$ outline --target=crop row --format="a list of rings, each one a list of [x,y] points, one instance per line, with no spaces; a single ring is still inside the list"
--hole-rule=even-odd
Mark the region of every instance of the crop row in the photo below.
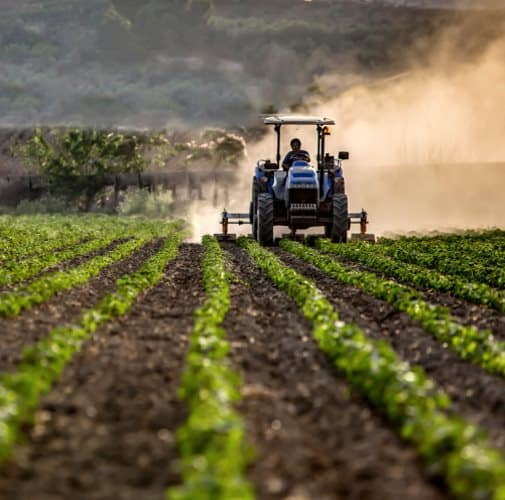
[[[150,231],[155,235],[157,224],[153,225],[151,221],[134,221],[126,223],[117,223],[124,219],[119,219],[113,225],[109,222],[104,226],[100,223],[103,221],[99,218],[100,225],[95,227],[92,231],[88,229],[88,235],[94,234],[93,238],[80,244],[72,245],[60,251],[49,251],[17,261],[13,260],[9,262],[5,262],[0,268],[2,272],[0,275],[0,286],[17,284],[42,272],[50,267],[74,258],[80,256],[102,249],[112,244],[115,240],[128,239],[140,233],[143,234]],[[97,219],[93,219],[92,226],[97,223]]]
[[[225,339],[226,333],[220,326],[229,308],[230,300],[222,249],[214,238],[207,236],[202,240],[206,251],[203,263],[203,277],[207,298],[203,306],[196,311],[194,329],[191,337],[187,363],[179,393],[189,408],[188,421],[176,432],[182,465],[183,485],[167,491],[167,498],[174,500],[185,499],[216,499],[229,500],[253,498],[252,488],[243,475],[251,454],[245,443],[243,422],[233,407],[241,395],[239,377],[230,369],[227,357],[229,346]]]
[[[103,231],[114,227],[108,220],[98,216],[70,216],[48,215],[40,216],[34,215],[29,217],[21,216],[17,217],[7,216],[0,217],[0,262],[5,262],[36,255],[42,255],[57,249],[61,249],[81,241],[93,238]]]
[[[246,248],[253,260],[270,278],[277,287],[284,291],[296,302],[312,325],[314,336],[320,347],[354,388],[360,392],[393,423],[399,427],[403,438],[413,444],[431,471],[443,477],[452,495],[462,499],[489,498],[496,500],[505,500],[505,461],[502,455],[489,445],[479,429],[459,418],[449,415],[450,403],[449,397],[436,388],[434,384],[419,367],[412,369],[409,364],[401,360],[387,344],[370,340],[355,324],[346,324],[340,320],[337,312],[313,283],[280,262],[277,257],[251,240],[241,238],[238,243]]]
[[[119,239],[120,235],[115,234],[100,238],[89,240],[58,252],[48,252],[44,254],[31,257],[25,259],[17,262],[13,261],[6,263],[1,267],[2,273],[0,276],[0,286],[12,285],[17,284],[40,273],[49,268],[56,265],[76,257],[85,255],[94,251],[102,249],[111,244],[114,240]]]
[[[483,243],[491,243],[500,245],[504,248],[505,244],[505,230],[493,229],[495,230],[472,230],[459,233],[442,233],[433,235],[417,236],[403,236],[396,239],[384,237],[380,240],[382,244],[395,244],[398,240],[402,241],[418,243],[440,243],[450,245],[459,245],[462,243],[476,244]]]
[[[176,256],[182,235],[175,233],[167,238],[162,249],[143,264],[138,271],[124,276],[117,280],[115,291],[105,297],[94,307],[83,312],[79,320],[72,326],[65,326],[54,328],[45,339],[25,349],[22,354],[22,361],[15,372],[3,375],[0,379],[0,460],[6,460],[10,455],[14,444],[21,438],[23,425],[31,422],[41,396],[49,391],[53,385],[59,378],[64,368],[80,350],[86,339],[101,325],[114,317],[125,314],[141,291],[156,284],[160,279],[167,263]]]
[[[19,216],[14,217],[0,216],[0,271],[11,262],[35,256],[43,256],[89,240],[99,239],[117,233],[123,233],[128,236],[135,235],[138,230],[153,229],[160,224],[159,221],[151,221],[146,219],[84,214],[85,215],[45,215],[41,216],[35,215],[29,217]]]
[[[505,292],[491,287],[483,283],[474,283],[457,276],[450,276],[415,264],[411,264],[396,260],[378,253],[374,247],[368,244],[334,245],[325,240],[318,240],[317,245],[321,250],[339,255],[351,261],[363,264],[374,270],[395,278],[402,282],[415,286],[421,286],[444,292],[448,292],[454,296],[477,304],[484,305],[505,313]]]
[[[448,249],[443,246],[432,243],[429,248],[424,251],[418,249],[416,245],[409,242],[399,240],[394,244],[384,245],[379,243],[374,251],[382,255],[388,256],[401,261],[426,267],[451,275],[462,276],[471,281],[485,283],[491,286],[499,288],[505,288],[505,269],[500,266],[496,266],[494,261],[478,255],[469,255],[464,252]]]
[[[140,248],[152,238],[165,236],[175,229],[178,225],[164,225],[155,229],[151,227],[139,228],[139,232],[137,237],[118,246],[105,255],[96,256],[77,267],[68,270],[64,270],[43,276],[24,286],[0,294],[0,316],[14,317],[18,315],[24,310],[36,304],[42,303],[62,291],[87,282],[107,266],[128,256]]]
[[[505,343],[497,341],[489,330],[479,330],[472,326],[461,325],[452,318],[447,308],[430,304],[421,299],[419,292],[411,288],[380,277],[370,272],[351,269],[327,255],[322,254],[315,250],[293,241],[284,240],[280,242],[282,248],[318,267],[331,277],[344,284],[359,288],[379,299],[387,302],[395,309],[406,313],[436,338],[448,346],[464,359],[469,360],[483,367],[488,372],[505,376]]]
[[[407,250],[413,250],[430,254],[435,250],[437,252],[443,252],[450,256],[464,255],[467,258],[474,260],[480,264],[492,266],[505,264],[505,237],[500,238],[490,236],[486,239],[479,240],[460,236],[449,239],[438,239],[408,238],[402,237],[396,240],[380,238],[379,242],[381,247],[394,247],[399,246]]]

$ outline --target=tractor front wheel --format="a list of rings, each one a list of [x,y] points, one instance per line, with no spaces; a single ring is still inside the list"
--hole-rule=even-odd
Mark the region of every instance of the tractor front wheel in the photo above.
[[[342,193],[333,194],[333,222],[331,228],[331,238],[334,243],[347,243],[347,233],[349,225],[348,202],[347,194]]]
[[[273,196],[268,193],[259,193],[257,200],[257,212],[256,216],[257,226],[257,241],[263,246],[268,246],[272,245],[274,240],[273,236],[274,206]],[[254,226],[253,231],[254,233]]]

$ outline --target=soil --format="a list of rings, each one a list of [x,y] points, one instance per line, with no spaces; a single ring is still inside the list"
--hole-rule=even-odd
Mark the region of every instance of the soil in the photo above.
[[[483,427],[489,434],[492,445],[505,450],[505,379],[488,374],[479,366],[463,360],[456,354],[445,347],[404,313],[397,312],[388,303],[374,298],[360,290],[340,284],[315,267],[306,263],[286,252],[276,248],[275,252],[281,257],[282,261],[315,282],[318,287],[335,306],[343,321],[357,323],[370,338],[386,340],[401,358],[412,364],[421,366],[432,379],[451,396],[454,412]]]
[[[180,484],[175,433],[188,417],[184,405],[177,397],[195,311],[205,299],[201,273],[204,247],[185,243],[177,257],[168,266],[159,284],[139,296],[129,314],[101,326],[66,368],[58,384],[42,400],[33,426],[27,429],[27,443],[17,446],[12,459],[0,473],[0,497],[12,500],[160,500],[168,487]],[[412,447],[401,442],[396,429],[354,392],[314,342],[310,327],[293,301],[273,286],[266,275],[235,244],[223,244],[230,274],[231,306],[224,323],[230,343],[230,361],[243,380],[242,399],[237,406],[246,423],[247,438],[257,454],[247,473],[260,499],[374,500],[393,499],[446,499],[443,483],[429,476]],[[314,267],[279,249],[273,250],[283,261],[313,280],[336,307],[344,321],[357,323],[371,338],[387,340],[403,359],[421,367],[453,398],[453,411],[487,429],[493,444],[505,450],[505,381],[457,357],[404,314],[359,290],[339,284]],[[68,291],[14,319],[0,320],[0,371],[14,370],[23,347],[43,338],[54,326],[74,320],[83,308],[90,307],[114,287],[118,276],[136,269],[161,246],[157,239],[120,263],[110,266],[86,285]],[[478,313],[463,311],[464,304],[438,294],[431,297],[457,308],[471,320]]]
[[[56,326],[73,321],[78,317],[82,310],[91,307],[104,296],[115,288],[116,280],[124,274],[132,272],[139,268],[146,258],[161,247],[163,239],[157,239],[150,242],[127,258],[104,268],[97,276],[84,285],[63,291],[46,302],[26,310],[17,318],[0,318],[0,373],[13,370],[19,362],[23,348],[45,337]]]
[[[243,399],[239,408],[245,419],[249,440],[256,446],[257,458],[249,473],[260,499],[299,498],[316,499],[383,499],[387,498],[424,499],[442,498],[442,494],[423,473],[412,449],[403,445],[394,431],[356,395],[351,393],[349,388],[314,342],[310,327],[301,315],[297,306],[286,295],[274,288],[266,276],[255,266],[244,252],[232,245],[226,245],[230,258],[230,269],[236,278],[231,285],[231,308],[224,323],[231,345],[230,359],[243,378]]]
[[[0,495],[11,500],[45,500],[68,499],[82,500],[107,499],[141,500],[162,499],[166,488],[179,482],[176,460],[175,431],[186,419],[185,410],[177,395],[195,309],[204,301],[200,264],[203,250],[201,246],[183,245],[179,256],[169,264],[160,283],[139,298],[129,314],[100,328],[66,369],[60,382],[42,402],[28,445],[17,447],[13,462],[4,470],[0,480]]]

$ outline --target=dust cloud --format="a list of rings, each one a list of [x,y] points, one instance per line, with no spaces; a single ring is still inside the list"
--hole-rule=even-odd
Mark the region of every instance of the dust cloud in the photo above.
[[[342,87],[342,77],[349,81],[349,75],[324,75],[318,79],[319,94],[304,100],[303,111],[336,119],[329,142],[329,150],[334,153],[343,150],[351,152],[351,159],[344,166],[351,211],[368,210],[371,222],[369,230],[377,234],[494,227],[504,227],[505,199],[505,115],[502,110],[505,99],[505,34],[496,38],[480,55],[466,58],[459,52],[455,58],[456,45],[451,39],[455,34],[451,32],[443,35],[428,64],[418,67],[412,64],[410,71],[381,81],[361,81],[332,98],[333,89]],[[233,210],[247,210],[253,159],[273,157],[275,148],[273,135],[269,135],[262,142],[249,146],[249,162],[242,167],[242,185],[236,188],[231,205]],[[300,137],[304,145],[315,157],[315,132],[305,127],[284,130],[283,152],[288,151],[289,137]]]

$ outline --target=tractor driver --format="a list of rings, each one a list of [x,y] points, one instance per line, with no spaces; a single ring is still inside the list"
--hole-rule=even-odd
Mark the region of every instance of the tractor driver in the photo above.
[[[301,141],[297,138],[293,138],[290,143],[292,150],[288,152],[282,164],[283,169],[286,171],[292,166],[295,161],[303,161],[310,162],[310,156],[308,152],[301,149]]]

